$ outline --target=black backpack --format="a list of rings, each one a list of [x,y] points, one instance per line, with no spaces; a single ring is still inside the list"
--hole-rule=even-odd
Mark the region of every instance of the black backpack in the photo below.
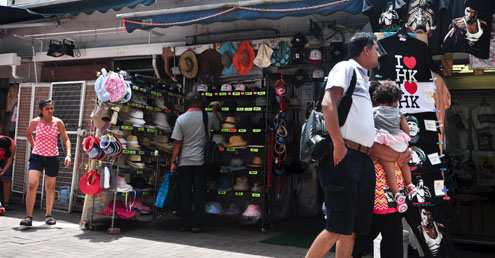
[[[317,161],[329,154],[332,146],[331,138],[330,137],[325,124],[323,113],[313,109],[310,114],[307,120],[302,126],[300,142],[300,159],[304,162],[309,162],[313,160]],[[337,103],[339,122],[339,126],[342,127],[345,123],[352,104],[352,95],[354,91],[356,83],[356,73],[353,69],[353,75],[349,87]]]

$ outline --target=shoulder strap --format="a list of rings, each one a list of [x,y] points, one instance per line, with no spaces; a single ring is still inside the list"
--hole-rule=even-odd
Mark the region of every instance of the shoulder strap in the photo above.
[[[208,128],[208,116],[205,110],[202,110],[203,124],[204,124],[205,136],[208,140],[209,137]]]
[[[349,88],[346,90],[345,95],[352,95],[354,91],[356,85],[357,79],[357,77],[356,72],[354,67],[353,69],[353,73],[351,81],[349,85]]]

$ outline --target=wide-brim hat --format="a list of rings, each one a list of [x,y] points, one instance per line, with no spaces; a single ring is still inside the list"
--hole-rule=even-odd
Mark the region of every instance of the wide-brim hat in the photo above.
[[[198,61],[194,52],[190,50],[187,50],[180,56],[179,61],[179,68],[181,72],[182,75],[187,78],[192,79],[196,77],[197,76],[199,67],[198,66]]]
[[[138,137],[133,135],[128,135],[126,138],[127,143],[127,147],[132,150],[139,150],[141,149],[138,141]]]
[[[242,216],[247,217],[257,217],[261,216],[261,209],[259,205],[253,204],[249,204],[247,208],[243,213]]]
[[[199,77],[203,82],[207,83],[211,83],[216,80],[221,76],[223,69],[221,58],[221,54],[213,49],[207,49],[201,53],[198,57],[199,63]]]
[[[221,55],[221,60],[222,64],[224,67],[222,73],[222,74],[227,75],[233,75],[237,73],[237,72],[232,60],[236,52],[233,47],[231,42],[229,41],[225,43],[220,47],[219,51]]]
[[[231,116],[228,116],[225,120],[224,124],[222,124],[222,128],[227,129],[234,129],[235,127],[236,120],[235,117]]]
[[[251,162],[252,163],[247,164],[248,167],[263,167],[264,165],[263,159],[261,157],[257,156],[255,156]]]
[[[236,182],[236,183],[232,188],[237,191],[245,191],[249,190],[250,186],[249,185],[248,178],[245,176],[244,176],[237,177]]]
[[[247,144],[247,142],[243,139],[241,135],[234,135],[229,138],[229,142],[228,143],[224,143],[223,145],[228,148],[233,147],[237,147],[237,148],[241,147],[245,147]]]
[[[272,53],[273,53],[273,49],[270,48],[267,44],[263,43],[264,44],[261,44],[258,50],[258,52],[253,62],[254,62],[255,65],[261,68],[265,68],[271,65],[271,61],[270,61]]]
[[[149,138],[150,137],[142,136],[139,141],[139,144],[144,147],[148,149],[153,149],[152,145],[151,144],[151,139]]]
[[[171,63],[172,63],[175,56],[174,52],[172,51],[170,47],[168,47],[162,49],[162,57],[164,61],[164,68],[165,72],[172,80],[176,82],[177,80],[173,74],[171,70]]]
[[[249,41],[245,40],[240,43],[239,48],[233,58],[233,62],[235,67],[237,71],[240,75],[244,75],[248,74],[251,69],[253,68],[254,64],[253,62],[255,58],[255,55],[254,50],[250,44]]]

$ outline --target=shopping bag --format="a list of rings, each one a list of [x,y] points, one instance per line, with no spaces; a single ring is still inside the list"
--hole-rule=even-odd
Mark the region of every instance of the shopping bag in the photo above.
[[[166,175],[165,173],[165,177],[159,190],[157,196],[155,203],[155,207],[162,208],[166,205],[166,201],[169,189],[169,180],[171,173],[167,173]]]

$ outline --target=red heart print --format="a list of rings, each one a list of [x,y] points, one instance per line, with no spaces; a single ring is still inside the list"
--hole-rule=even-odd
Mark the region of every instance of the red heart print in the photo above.
[[[413,94],[417,92],[418,87],[416,83],[414,82],[405,82],[404,85],[405,90],[412,95]]]
[[[403,58],[403,61],[406,67],[408,67],[410,69],[414,68],[416,65],[416,58],[414,57],[407,57],[407,56]]]

